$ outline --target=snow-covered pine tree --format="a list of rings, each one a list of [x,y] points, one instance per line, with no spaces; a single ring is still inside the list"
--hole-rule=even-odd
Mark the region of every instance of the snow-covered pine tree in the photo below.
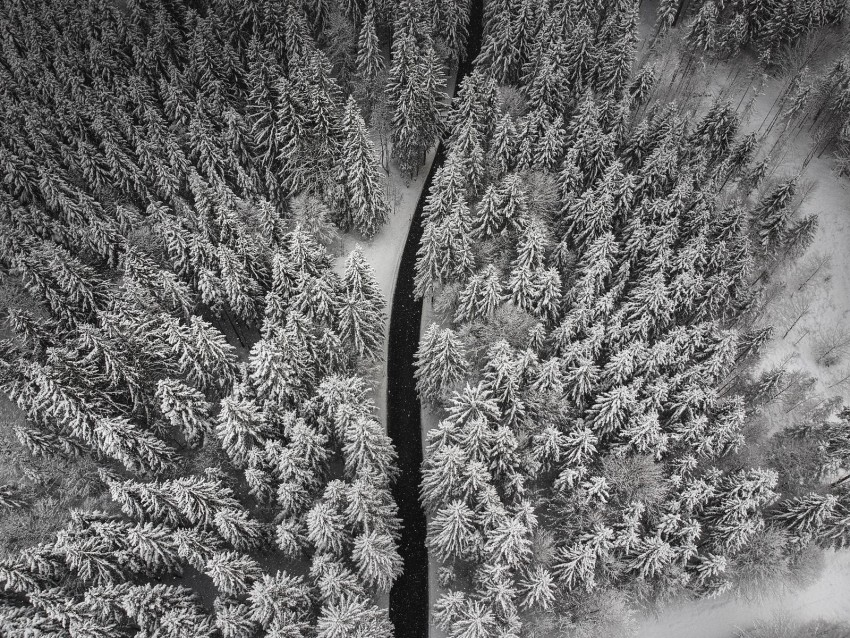
[[[385,64],[376,30],[375,17],[375,8],[373,0],[367,0],[367,6],[360,27],[356,63],[357,72],[360,80],[368,83],[374,81],[384,68]]]
[[[418,0],[404,0],[397,8],[392,58],[387,87],[387,93],[393,109],[393,155],[405,173],[412,174],[423,161],[425,152],[435,143],[440,132],[440,103],[439,96],[443,82],[436,55]]]
[[[450,59],[460,62],[464,60],[466,53],[466,46],[470,16],[470,0],[435,0],[439,18],[435,26],[434,33],[443,39],[448,50]]]
[[[341,160],[338,167],[338,177],[342,186],[343,200],[339,203],[343,208],[343,228],[353,227],[368,238],[373,236],[387,220],[388,210],[384,189],[378,167],[373,144],[368,138],[367,130],[353,96],[350,96],[345,106],[342,124],[343,139]]]
[[[416,355],[416,366],[417,390],[424,399],[434,401],[444,392],[463,379],[468,367],[463,346],[454,331],[449,328],[440,329],[437,324],[432,324],[425,333]]]
[[[403,561],[397,550],[395,542],[390,534],[373,531],[359,535],[354,539],[352,557],[358,568],[358,575],[363,582],[370,586],[374,586],[379,591],[388,592],[394,580],[402,573]]]
[[[344,343],[350,343],[356,353],[360,356],[376,359],[381,358],[384,341],[384,315],[363,299],[350,293],[342,300],[338,312],[339,334]]]
[[[790,213],[789,209],[796,193],[796,179],[790,179],[780,184],[765,197],[753,212],[753,216],[757,229],[757,240],[765,253],[769,254],[780,245],[787,231],[788,220]]]
[[[175,428],[179,429],[190,445],[198,445],[203,442],[204,438],[212,429],[209,419],[211,406],[205,399],[203,394],[196,389],[174,379],[160,379],[157,384],[156,395],[159,401],[159,406],[163,414]]]
[[[216,427],[216,433],[221,441],[224,448],[235,464],[242,466],[247,462],[250,452],[254,449],[262,446],[271,432],[265,416],[251,398],[245,385],[241,383],[235,386],[233,392],[221,401],[221,409]]]
[[[357,247],[347,258],[343,280],[346,293],[346,297],[339,311],[339,329],[341,338],[353,344],[357,353],[362,356],[378,357],[383,347],[385,318],[384,313],[385,301],[375,278],[374,272],[363,256],[361,248]]]
[[[455,322],[469,322],[480,319],[486,320],[493,316],[497,308],[503,303],[502,284],[498,269],[491,263],[478,273],[470,277],[466,285],[461,291],[458,298],[458,305],[455,317]]]

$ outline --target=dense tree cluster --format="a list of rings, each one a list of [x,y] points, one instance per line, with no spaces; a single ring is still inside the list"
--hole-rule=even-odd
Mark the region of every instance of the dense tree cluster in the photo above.
[[[792,0],[766,0],[725,2],[714,0],[661,0],[658,5],[656,24],[656,36],[667,31],[678,22],[686,22],[686,40],[699,52],[733,56],[746,47],[753,46],[763,61],[768,64],[776,64],[784,49],[794,46],[807,35],[823,27],[833,26],[842,22],[846,16],[847,5],[841,0],[816,0],[809,2],[796,2]]]
[[[376,79],[383,62],[377,28],[400,18],[390,2],[218,2],[73,0],[32,6],[13,1],[0,3],[0,165],[0,263],[3,289],[18,302],[4,316],[0,383],[29,419],[14,433],[33,456],[86,459],[100,468],[103,482],[120,511],[79,511],[55,539],[4,560],[0,569],[0,633],[6,636],[208,636],[391,634],[386,612],[374,603],[400,573],[397,509],[390,492],[396,457],[359,370],[383,355],[386,300],[359,247],[337,268],[329,251],[330,223],[368,238],[379,231],[390,211],[374,147],[349,82],[353,72]],[[202,573],[212,584],[212,594],[199,599],[191,574]],[[346,52],[331,35],[359,32],[359,45]],[[20,507],[17,491],[2,486],[0,508]],[[193,474],[197,458],[212,459],[223,469]],[[462,16],[443,16],[457,26],[455,46],[464,37]]]
[[[113,503],[75,510],[57,534],[0,561],[0,632],[3,636],[389,638],[393,631],[380,600],[401,573],[400,522],[390,488],[398,470],[366,377],[384,352],[385,298],[360,247],[337,261],[330,249],[341,232],[371,239],[389,219],[390,205],[373,138],[408,177],[440,141],[447,151],[425,202],[414,289],[438,310],[416,353],[416,389],[440,419],[428,436],[421,495],[443,592],[432,612],[450,638],[547,635],[579,616],[581,602],[616,588],[639,600],[658,600],[682,591],[710,596],[738,586],[767,562],[793,566],[809,548],[850,546],[850,413],[828,420],[824,411],[776,435],[757,462],[743,453],[749,419],[774,398],[785,373],[744,371],[770,337],[770,328],[753,329],[768,272],[779,259],[800,254],[813,239],[818,220],[798,215],[799,178],[769,179],[767,159],[754,165],[758,136],[741,134],[737,108],[722,95],[700,113],[652,101],[660,71],[637,62],[639,1],[485,0],[483,25],[470,24],[473,0],[70,0],[36,3],[0,0],[0,291],[6,300],[0,344],[0,386],[27,418],[13,433],[31,458],[79,463]],[[753,47],[766,67],[809,32],[844,20],[844,2],[661,0],[653,43],[681,21],[686,65]],[[848,145],[848,60],[841,58],[819,80],[793,82],[780,97],[786,130],[810,125]],[[444,73],[461,61],[481,26],[482,48],[446,109]],[[0,515],[26,506],[25,489],[0,484]]]
[[[540,3],[488,2],[484,45],[473,72],[463,80],[448,118],[447,159],[435,175],[427,203],[415,278],[419,296],[431,295],[444,324],[428,328],[417,356],[418,389],[441,418],[429,433],[421,498],[430,518],[427,544],[441,566],[443,592],[434,610],[435,620],[451,637],[547,633],[556,617],[568,622],[586,593],[614,587],[654,600],[683,591],[714,595],[738,585],[748,561],[765,560],[761,548],[770,545],[777,561],[795,562],[810,542],[840,548],[850,540],[850,493],[839,483],[827,492],[818,479],[848,464],[845,428],[808,423],[802,437],[813,428],[832,457],[791,488],[780,463],[753,467],[739,462],[748,417],[759,407],[748,381],[732,372],[755,356],[771,332],[747,329],[760,302],[759,270],[782,254],[794,254],[810,243],[816,219],[797,216],[795,178],[755,188],[762,176],[750,166],[757,139],[739,135],[735,106],[719,99],[693,124],[675,105],[645,104],[654,80],[651,66],[633,73],[638,3]]]

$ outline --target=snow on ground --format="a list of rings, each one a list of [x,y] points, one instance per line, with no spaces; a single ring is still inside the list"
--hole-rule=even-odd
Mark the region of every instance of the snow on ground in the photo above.
[[[738,629],[744,629],[760,621],[767,621],[780,617],[789,617],[804,621],[821,619],[841,621],[850,619],[850,552],[828,554],[824,574],[817,582],[798,592],[779,587],[772,595],[759,599],[751,600],[728,597],[712,600],[690,601],[670,606],[655,617],[646,616],[639,620],[637,634],[638,638],[732,638]]]
[[[829,396],[839,395],[850,403],[850,348],[842,346],[834,352],[836,361],[829,363],[829,357],[820,358],[824,343],[830,338],[850,341],[848,319],[850,312],[850,182],[837,174],[835,162],[829,152],[813,159],[801,173],[802,162],[812,147],[813,141],[806,129],[774,153],[779,161],[770,176],[775,180],[786,179],[798,175],[798,196],[805,193],[798,215],[816,214],[818,218],[818,230],[812,246],[793,265],[778,269],[771,277],[783,286],[782,292],[768,306],[761,324],[774,326],[775,334],[764,356],[763,367],[770,367],[788,359],[788,368],[804,370],[818,381],[814,391]],[[743,132],[751,132],[760,128],[785,82],[778,79],[770,79],[755,100],[751,114],[743,126]],[[828,262],[810,283],[801,286],[822,256],[828,258]],[[783,127],[778,124],[763,147],[769,149]],[[717,67],[716,76],[726,76],[728,67]],[[795,323],[803,307],[808,305],[810,309]],[[750,99],[752,91],[745,98]]]
[[[348,254],[357,246],[361,246],[365,258],[375,271],[376,277],[387,304],[385,315],[385,335],[380,372],[375,378],[374,396],[378,409],[380,422],[386,427],[386,406],[387,372],[386,367],[392,299],[398,270],[411,222],[423,187],[435,155],[436,148],[428,152],[426,163],[414,178],[409,180],[400,175],[396,167],[392,165],[386,181],[387,195],[391,208],[388,222],[372,240],[366,240],[347,234],[342,237],[342,247],[340,256],[336,260],[335,268],[341,272]]]
[[[341,236],[341,251],[335,262],[335,269],[341,273],[348,255],[357,245],[361,246],[365,258],[375,271],[376,277],[386,301],[385,324],[383,354],[379,372],[375,377],[374,396],[378,410],[378,417],[386,429],[387,358],[390,320],[392,309],[393,294],[399,266],[413,216],[437,150],[433,147],[427,154],[425,162],[413,179],[404,177],[393,162],[389,160],[389,169],[385,182],[387,197],[391,210],[387,224],[370,240],[356,237],[349,233]],[[454,95],[455,75],[453,71],[447,81],[446,96]],[[380,148],[379,139],[372,135],[376,149]],[[391,154],[391,147],[388,143],[387,154]]]

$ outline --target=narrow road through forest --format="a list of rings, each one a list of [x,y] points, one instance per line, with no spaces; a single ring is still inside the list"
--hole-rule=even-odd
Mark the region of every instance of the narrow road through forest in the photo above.
[[[428,557],[426,546],[426,518],[419,501],[422,456],[421,407],[415,386],[414,371],[414,358],[418,346],[423,302],[414,297],[414,280],[416,255],[422,234],[422,211],[435,173],[444,160],[445,148],[440,143],[418,201],[402,255],[394,290],[390,322],[387,368],[387,431],[398,453],[399,476],[394,485],[393,492],[402,522],[400,549],[405,569],[390,591],[389,613],[397,638],[427,638],[429,630]],[[466,58],[459,66],[454,91],[471,69],[480,48],[483,18],[483,0],[472,0]]]

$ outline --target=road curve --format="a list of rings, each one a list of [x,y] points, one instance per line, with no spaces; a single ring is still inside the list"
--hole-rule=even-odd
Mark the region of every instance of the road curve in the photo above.
[[[426,518],[419,501],[422,457],[421,406],[415,387],[414,358],[418,346],[423,302],[413,297],[416,254],[422,234],[422,212],[434,173],[443,163],[445,151],[441,143],[437,150],[414,213],[402,256],[394,289],[390,320],[387,371],[387,430],[398,453],[399,476],[393,487],[393,494],[398,506],[402,525],[400,552],[404,562],[404,572],[395,582],[390,593],[389,614],[395,629],[395,638],[427,638],[429,629],[428,558],[426,546]],[[480,48],[483,19],[483,0],[472,0],[470,15],[470,24],[466,60],[459,65],[455,89],[471,68]]]

